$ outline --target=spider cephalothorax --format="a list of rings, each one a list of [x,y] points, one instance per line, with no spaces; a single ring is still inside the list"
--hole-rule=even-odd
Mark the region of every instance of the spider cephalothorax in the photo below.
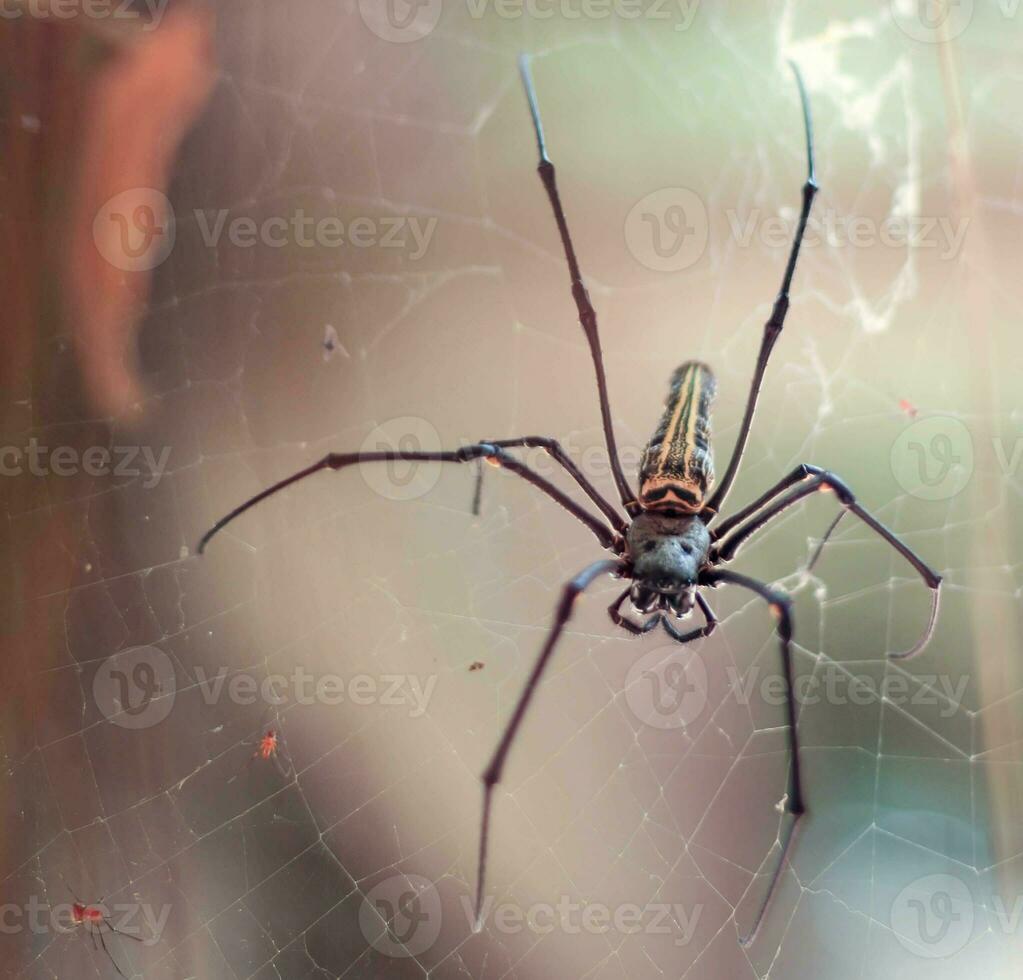
[[[851,490],[833,474],[810,464],[799,464],[766,492],[728,517],[718,520],[743,456],[766,367],[789,310],[789,290],[816,188],[809,104],[801,78],[794,66],[804,116],[808,168],[797,229],[778,293],[764,329],[745,408],[728,465],[716,481],[710,442],[710,412],[717,385],[709,368],[699,361],[687,361],[673,373],[664,412],[640,465],[638,496],[625,475],[617,452],[595,312],[585,288],[546,145],[527,60],[521,66],[540,157],[538,171],[551,204],[569,271],[572,294],[594,364],[605,443],[621,510],[605,498],[553,437],[529,436],[480,442],[456,450],[426,451],[397,449],[372,452],[333,453],[256,495],[219,520],[200,540],[200,553],[214,534],[261,500],[321,470],[399,460],[464,464],[486,460],[528,481],[587,527],[611,556],[591,563],[563,586],[552,626],[483,776],[484,798],[477,876],[476,915],[480,927],[484,905],[488,832],[493,789],[500,780],[508,753],[578,597],[594,580],[608,574],[633,581],[607,609],[613,622],[634,635],[646,634],[661,623],[671,639],[684,644],[710,635],[718,622],[700,590],[726,585],[745,589],[765,601],[776,618],[781,664],[786,682],[787,726],[791,767],[785,808],[794,817],[759,912],[743,942],[755,935],[784,865],[795,822],[805,812],[793,691],[791,599],[775,587],[724,567],[750,537],[787,510],[818,490],[833,490],[841,509],[804,569],[809,572],[842,515],[851,512],[902,555],[932,591],[931,614],[922,637],[912,649],[889,657],[909,657],[923,649],[931,636],[937,615],[940,578],[908,546],[860,505]],[[508,451],[525,447],[542,447],[587,496],[600,516]],[[672,622],[690,613],[697,606],[706,622],[683,633]],[[641,624],[619,612],[627,597],[641,615],[654,613]]]
[[[634,581],[630,593],[631,604],[637,613],[646,614],[660,608],[671,612],[680,618],[691,613],[695,600],[694,593],[699,573],[706,563],[711,541],[709,531],[702,519],[694,515],[674,516],[645,510],[637,516],[630,526],[626,535],[627,559],[631,564],[631,575]]]

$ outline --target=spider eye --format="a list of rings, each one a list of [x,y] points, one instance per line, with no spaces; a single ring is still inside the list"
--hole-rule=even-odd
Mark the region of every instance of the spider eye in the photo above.
[[[644,546],[644,552],[650,552],[654,550],[656,546],[655,542],[651,540],[646,542]]]
[[[691,555],[693,552],[693,548],[691,544],[687,543],[682,543],[681,548],[682,552],[687,555]]]

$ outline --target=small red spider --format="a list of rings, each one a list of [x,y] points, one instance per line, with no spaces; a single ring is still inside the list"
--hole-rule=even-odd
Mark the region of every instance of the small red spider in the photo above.
[[[92,941],[93,948],[98,951],[100,945],[119,975],[128,980],[127,976],[120,968],[107,946],[104,936],[104,930],[138,942],[145,942],[142,938],[118,929],[111,924],[103,907],[103,898],[94,904],[85,903],[75,895],[63,875],[58,872],[74,899],[71,909],[72,929],[84,926]]]
[[[278,746],[278,734],[272,727],[261,740],[256,754],[265,760],[276,754]]]
[[[918,413],[918,409],[913,403],[906,399],[901,399],[899,402],[899,407],[908,417],[915,419]]]
[[[252,764],[257,758],[266,761],[272,761],[278,771],[284,779],[291,779],[291,773],[290,764],[286,769],[279,754],[280,744],[279,734],[275,728],[268,728],[265,735],[260,738],[256,750],[246,764],[246,768]],[[237,778],[237,774],[227,782],[232,782]]]

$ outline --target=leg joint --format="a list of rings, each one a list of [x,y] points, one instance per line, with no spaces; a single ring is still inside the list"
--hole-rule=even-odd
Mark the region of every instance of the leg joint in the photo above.
[[[772,589],[765,597],[769,604],[772,613],[777,620],[777,630],[781,638],[786,641],[790,641],[793,634],[791,608],[792,610],[792,598],[785,593]]]
[[[829,471],[821,471],[819,477],[821,486],[832,490],[843,505],[847,506],[855,502],[855,496],[847,484],[834,474]]]

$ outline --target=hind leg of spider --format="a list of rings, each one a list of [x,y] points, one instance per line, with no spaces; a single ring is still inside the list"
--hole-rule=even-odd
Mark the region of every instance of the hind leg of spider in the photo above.
[[[684,644],[703,637],[709,636],[716,628],[718,622],[713,612],[702,595],[696,593],[696,601],[705,617],[705,626],[683,633],[675,627],[670,617],[666,615],[662,616],[662,623],[666,632],[679,643]]]
[[[547,638],[494,753],[481,778],[484,786],[483,805],[477,875],[477,889],[475,907],[475,931],[482,929],[482,910],[486,884],[486,868],[492,798],[494,788],[500,781],[507,755],[564,628],[570,619],[575,601],[588,586],[601,575],[624,571],[621,561],[605,559],[592,563],[565,585]]]
[[[791,659],[791,642],[793,631],[791,598],[750,577],[724,569],[710,569],[701,576],[701,585],[733,584],[751,591],[765,600],[776,617],[781,657],[786,683],[788,750],[790,763],[788,789],[784,807],[794,818],[781,843],[781,852],[766,894],[750,930],[739,942],[744,946],[750,945],[756,937],[784,870],[798,821],[805,812],[805,799],[802,786],[793,675]]]
[[[294,775],[294,768],[289,757],[286,766],[281,756],[282,749],[280,747],[271,754],[271,759],[278,774],[286,781],[290,781]]]
[[[108,948],[102,930],[97,930],[101,945],[108,958],[118,974],[128,980],[127,976],[122,970]],[[119,936],[124,934],[118,932]],[[117,930],[110,930],[117,932]]]

